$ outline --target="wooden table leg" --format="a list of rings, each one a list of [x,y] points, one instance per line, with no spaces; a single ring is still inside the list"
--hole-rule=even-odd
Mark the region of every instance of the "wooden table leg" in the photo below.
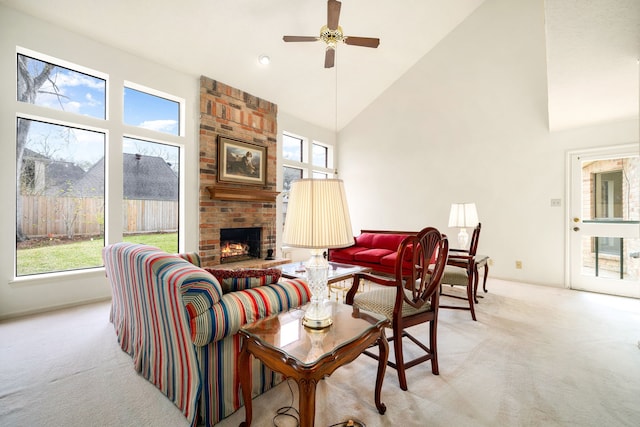
[[[315,417],[316,379],[301,378],[297,380],[299,391],[299,404],[300,426],[303,427],[314,427]]]
[[[375,404],[380,414],[384,414],[386,411],[386,406],[381,401],[381,391],[387,364],[389,352],[389,345],[385,333],[384,328],[381,328],[380,337],[378,340],[379,350],[379,360],[376,380],[375,393]]]
[[[247,340],[243,338],[243,343],[238,362],[240,377],[240,381],[245,409],[245,421],[240,424],[240,427],[250,427],[252,419],[252,402],[251,398],[252,382],[250,371],[250,354],[247,345]]]

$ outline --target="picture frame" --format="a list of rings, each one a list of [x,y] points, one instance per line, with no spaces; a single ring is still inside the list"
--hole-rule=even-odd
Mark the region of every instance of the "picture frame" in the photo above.
[[[262,145],[247,142],[240,140],[218,135],[218,181],[221,182],[266,186],[267,164],[267,147]]]

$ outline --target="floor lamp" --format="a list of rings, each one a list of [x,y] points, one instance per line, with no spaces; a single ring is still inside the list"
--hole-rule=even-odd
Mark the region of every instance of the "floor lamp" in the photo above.
[[[312,298],[303,319],[303,324],[309,328],[320,329],[327,327],[332,323],[330,310],[326,305],[328,293],[327,281],[328,263],[322,254],[325,249],[345,247],[352,245],[354,241],[343,181],[338,179],[301,179],[292,182],[288,203],[283,234],[283,244],[294,247],[311,249],[311,257],[305,264],[308,282],[312,292]]]

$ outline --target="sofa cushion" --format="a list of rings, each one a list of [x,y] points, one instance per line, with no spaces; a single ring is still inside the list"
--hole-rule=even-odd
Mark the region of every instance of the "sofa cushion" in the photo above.
[[[263,269],[239,269],[235,270],[225,269],[216,269],[206,268],[205,270],[214,276],[219,282],[224,293],[239,291],[256,287],[277,283],[281,275],[281,271],[275,268]]]
[[[367,250],[367,248],[358,246],[352,246],[347,248],[337,249],[331,249],[331,261],[341,261],[346,262],[353,261],[357,253]]]
[[[399,244],[408,236],[405,234],[391,234],[381,233],[379,234],[375,234],[373,238],[373,245],[370,247],[377,248],[381,248],[390,250],[397,251]]]
[[[371,233],[363,233],[356,237],[355,238],[355,245],[367,248],[374,248],[374,243],[373,245],[374,236],[377,234]]]
[[[381,249],[378,248],[374,249],[369,249],[356,253],[354,259],[357,261],[362,262],[375,263],[379,263],[382,258],[395,252],[387,249]]]

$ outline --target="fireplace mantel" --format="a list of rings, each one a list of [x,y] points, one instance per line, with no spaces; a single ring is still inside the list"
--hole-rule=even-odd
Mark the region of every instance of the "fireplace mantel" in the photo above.
[[[211,199],[239,201],[275,202],[279,192],[261,189],[247,188],[242,188],[223,185],[206,186],[206,188],[209,192]]]

